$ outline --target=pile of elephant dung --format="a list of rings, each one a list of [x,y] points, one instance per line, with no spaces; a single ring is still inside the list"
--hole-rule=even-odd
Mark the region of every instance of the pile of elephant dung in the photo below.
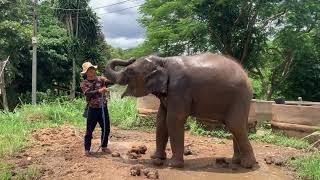
[[[110,155],[113,157],[120,157],[121,156],[120,153],[116,152],[114,152]]]
[[[158,179],[159,177],[158,170],[157,170],[153,168],[145,168],[143,165],[139,164],[137,165],[135,165],[130,168],[130,175],[135,176],[145,175],[148,179]]]
[[[136,147],[138,146],[132,146],[131,150],[129,150],[127,154],[129,159],[137,159],[141,157],[141,154],[145,154],[147,150],[147,147],[144,145],[139,145],[141,146]]]
[[[273,164],[277,166],[283,166],[285,164],[285,160],[279,157],[270,156],[266,156],[268,157],[264,158],[265,163],[270,165]]]

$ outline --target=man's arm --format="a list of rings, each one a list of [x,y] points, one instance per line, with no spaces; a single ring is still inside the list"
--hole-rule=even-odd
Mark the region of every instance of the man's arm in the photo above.
[[[93,83],[93,85],[90,85],[91,83],[84,81],[82,82],[81,82],[80,86],[82,90],[82,91],[87,98],[90,98],[96,94],[99,93],[99,90],[93,89],[95,88]]]

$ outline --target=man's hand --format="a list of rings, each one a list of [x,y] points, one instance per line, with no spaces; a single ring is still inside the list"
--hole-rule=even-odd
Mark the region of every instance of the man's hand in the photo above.
[[[108,88],[104,87],[99,89],[98,88],[98,92],[102,94],[108,91]]]
[[[100,79],[105,82],[105,81],[109,81],[108,80],[106,77],[102,76],[101,75]]]

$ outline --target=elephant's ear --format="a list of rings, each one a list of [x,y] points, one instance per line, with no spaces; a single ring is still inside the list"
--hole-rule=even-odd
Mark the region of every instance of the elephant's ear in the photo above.
[[[165,68],[157,66],[155,70],[150,73],[146,76],[146,82],[145,87],[147,91],[147,92],[151,93],[155,92],[160,93],[165,93],[167,92],[168,74],[167,70]]]

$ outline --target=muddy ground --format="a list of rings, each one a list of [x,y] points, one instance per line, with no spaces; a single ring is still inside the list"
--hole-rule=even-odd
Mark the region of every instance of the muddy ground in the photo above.
[[[31,143],[30,147],[11,157],[7,157],[6,160],[17,165],[16,171],[32,166],[39,168],[42,174],[41,179],[126,179],[145,179],[145,176],[130,176],[130,168],[136,164],[141,164],[146,167],[157,168],[160,179],[171,179],[175,180],[184,179],[257,179],[261,180],[268,179],[272,180],[281,179],[295,179],[294,174],[284,167],[266,164],[265,158],[272,157],[277,161],[286,158],[299,155],[302,152],[293,148],[287,148],[265,143],[256,142],[252,142],[258,163],[253,169],[245,169],[230,163],[230,159],[232,156],[232,141],[223,139],[194,136],[186,132],[185,144],[187,149],[190,149],[192,155],[185,156],[185,167],[182,169],[173,169],[166,166],[158,167],[153,166],[150,159],[150,154],[155,150],[155,136],[154,132],[144,132],[132,130],[123,130],[116,128],[112,128],[109,148],[114,152],[119,152],[121,156],[119,157],[98,153],[90,157],[84,156],[82,139],[84,132],[70,125],[65,125],[60,127],[34,130],[32,134]],[[127,153],[133,145],[137,146],[144,145],[148,148],[146,154],[137,159],[132,160],[128,158]],[[93,141],[93,146],[96,151],[100,143],[99,138],[100,133],[97,127]],[[216,160],[222,157],[226,157],[227,163],[216,163]],[[168,157],[171,157],[171,151],[169,146],[167,149]],[[282,161],[278,161],[277,164],[281,165]]]

